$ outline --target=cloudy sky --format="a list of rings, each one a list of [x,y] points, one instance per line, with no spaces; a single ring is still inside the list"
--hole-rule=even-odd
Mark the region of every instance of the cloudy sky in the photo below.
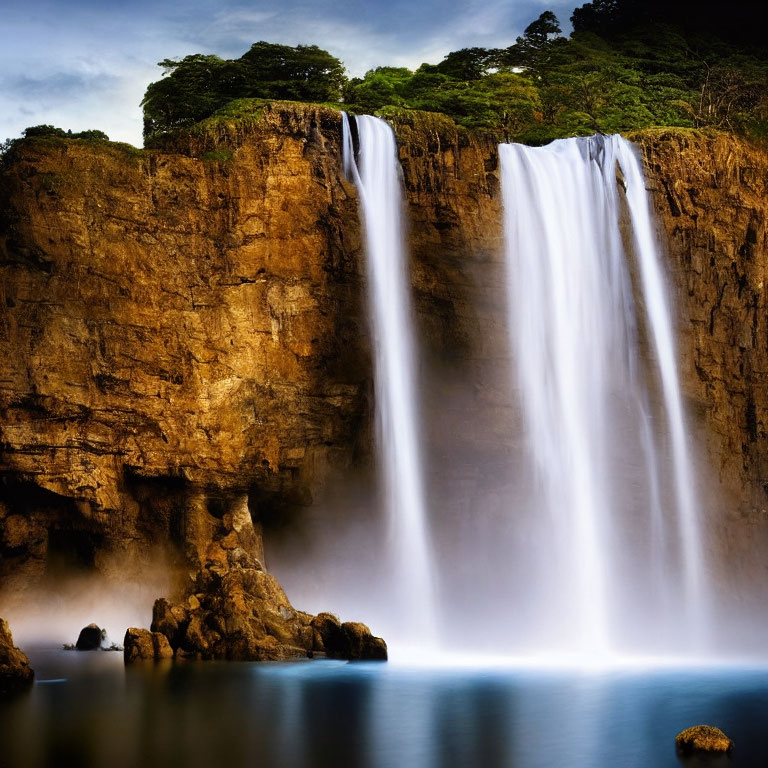
[[[506,47],[544,10],[554,10],[565,29],[576,0],[275,0],[73,0],[4,0],[0,23],[0,139],[17,136],[24,127],[45,123],[76,131],[92,128],[104,130],[112,139],[141,145],[141,99],[148,83],[160,77],[159,60],[195,53],[213,53],[228,58],[239,57],[252,43],[260,40],[291,45],[316,44],[342,59],[351,75],[360,75],[372,67],[383,65],[416,66],[425,61],[438,62],[447,52],[469,46]]]

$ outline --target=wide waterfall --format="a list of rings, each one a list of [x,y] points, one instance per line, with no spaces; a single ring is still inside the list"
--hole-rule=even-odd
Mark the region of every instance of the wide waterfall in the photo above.
[[[542,148],[500,145],[505,222],[511,350],[533,489],[528,505],[534,534],[546,543],[546,562],[531,563],[529,588],[537,597],[538,617],[544,629],[536,638],[537,648],[602,654],[630,649],[687,650],[698,647],[703,629],[703,548],[684,426],[671,321],[640,162],[629,144],[618,135],[560,140]]]
[[[356,120],[359,142],[358,161],[355,160],[349,121],[343,114],[344,169],[358,187],[362,223],[365,233],[370,319],[375,351],[374,369],[379,462],[388,520],[387,555],[391,588],[389,631],[396,636],[408,638],[408,642],[430,643],[433,638],[435,605],[431,547],[429,539],[419,434],[419,410],[416,404],[415,370],[410,282],[402,228],[402,194],[399,163],[393,130],[385,121],[371,116],[358,116]]]

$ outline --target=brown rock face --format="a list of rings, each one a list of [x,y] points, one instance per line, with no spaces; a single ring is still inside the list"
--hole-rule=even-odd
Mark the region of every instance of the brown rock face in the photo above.
[[[0,585],[16,589],[72,566],[99,571],[139,576],[151,552],[166,546],[175,564],[198,566],[223,515],[245,503],[257,522],[288,507],[310,503],[331,475],[345,471],[367,444],[369,370],[357,264],[358,234],[354,193],[339,177],[339,114],[325,108],[268,108],[260,136],[239,143],[230,162],[219,162],[162,153],[132,153],[82,142],[39,142],[26,145],[0,183]]]
[[[725,565],[716,576],[721,585],[732,584],[740,601],[764,590],[765,533],[768,520],[768,367],[768,316],[766,282],[768,275],[768,154],[730,135],[661,130],[638,134],[656,209],[667,243],[674,304],[677,308],[678,346],[683,391],[688,403],[688,416],[696,438],[702,503],[709,507],[711,538],[707,545]],[[733,603],[734,616],[764,610],[759,597],[749,609]]]
[[[25,654],[13,644],[13,640],[8,623],[0,617],[0,695],[12,693],[23,689],[33,684],[34,672],[29,664],[29,660]]]
[[[364,306],[356,191],[340,177],[340,115],[322,107],[277,104],[266,108],[257,129],[221,129],[231,159],[205,160],[205,146],[141,153],[80,141],[26,141],[0,174],[0,590],[11,593],[75,567],[116,579],[142,579],[149,559],[161,550],[179,579],[172,600],[156,604],[153,625],[178,653],[206,656],[277,658],[356,643],[357,630],[294,610],[265,568],[260,526],[321,497],[337,478],[366,465],[371,449],[371,366]],[[766,430],[768,334],[764,281],[768,263],[767,156],[734,138],[679,131],[647,131],[634,137],[642,146],[655,205],[668,238],[683,382],[704,465],[718,468],[712,487],[726,498],[716,519],[731,554],[743,553],[768,519]],[[405,186],[423,380],[422,399],[433,468],[430,492],[440,513],[470,519],[480,491],[484,514],[506,515],[507,500],[520,492],[518,478],[509,478],[506,457],[514,443],[510,397],[498,160],[495,138],[464,132],[437,115],[411,115],[395,122]],[[458,581],[465,566],[460,539],[454,553]]]
[[[738,514],[748,516],[755,522],[764,522],[768,514],[768,450],[765,415],[768,409],[768,314],[766,310],[765,278],[768,267],[768,236],[765,223],[768,218],[768,157],[765,152],[724,134],[708,136],[694,131],[669,131],[661,130],[639,133],[657,214],[664,225],[679,319],[679,346],[684,389],[694,412],[705,426],[708,454]]]
[[[127,629],[124,639],[124,657],[126,664],[138,661],[159,661],[173,658],[173,651],[166,636],[158,632],[151,632],[145,629],[131,627]]]

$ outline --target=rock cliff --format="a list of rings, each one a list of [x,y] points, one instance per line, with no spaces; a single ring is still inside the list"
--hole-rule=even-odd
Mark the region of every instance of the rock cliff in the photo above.
[[[341,476],[367,465],[371,451],[371,368],[355,189],[341,177],[339,113],[322,107],[276,104],[264,107],[257,124],[245,129],[223,125],[218,134],[160,151],[137,152],[109,144],[72,140],[24,141],[7,162],[0,181],[0,582],[7,591],[50,578],[73,566],[134,578],[159,548],[179,574],[184,599],[197,593],[190,580],[230,561],[234,548],[223,544],[243,514],[253,521],[246,558],[264,563],[259,527],[319,498]],[[729,136],[655,130],[638,134],[657,211],[668,236],[685,392],[729,503],[726,516],[765,528],[768,479],[765,418],[768,396],[762,370],[768,364],[764,277],[767,267],[765,182],[768,166],[765,154]],[[506,353],[498,162],[494,137],[469,134],[439,116],[413,114],[395,119],[406,190],[413,280],[424,366],[425,418],[435,457],[448,442],[468,457],[457,482],[481,484],[496,475],[508,373],[499,362]]]
[[[193,566],[199,566],[210,529],[245,498],[256,522],[286,506],[306,503],[333,471],[343,472],[359,451],[366,451],[370,368],[362,318],[355,199],[338,175],[338,115],[330,110],[266,110],[259,135],[237,147],[231,160],[219,161],[171,154],[133,152],[98,143],[45,141],[26,143],[3,176],[0,198],[0,326],[2,445],[0,463],[1,577],[22,584],[43,576],[56,563],[109,570],[111,562],[132,563],[138,572],[149,549],[163,543]]]
[[[639,134],[654,202],[668,245],[669,264],[678,316],[679,346],[684,389],[693,416],[703,428],[699,431],[707,444],[705,454],[729,503],[725,507],[727,516],[747,518],[752,524],[764,524],[768,518],[768,453],[766,415],[768,407],[768,314],[766,310],[765,280],[768,275],[768,153],[732,136],[685,131],[655,130]]]

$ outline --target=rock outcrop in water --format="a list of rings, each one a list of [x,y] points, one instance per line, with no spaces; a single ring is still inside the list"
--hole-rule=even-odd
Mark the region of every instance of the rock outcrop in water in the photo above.
[[[126,661],[167,658],[169,654],[183,659],[282,660],[323,655],[333,658],[387,660],[387,645],[381,638],[374,637],[365,625],[343,624],[340,638],[330,639],[322,632],[328,621],[326,613],[316,617],[293,608],[276,578],[264,570],[261,541],[253,525],[246,497],[242,496],[238,504],[233,505],[218,523],[196,539],[201,546],[191,557],[198,569],[186,584],[180,600],[158,599],[154,604],[151,634],[145,630],[129,629],[124,644]]]
[[[18,691],[28,687],[33,683],[34,672],[30,666],[28,657],[18,648],[14,646],[11,632],[8,623],[0,617],[0,696]]]
[[[676,747],[678,752],[683,755],[689,755],[697,753],[730,753],[733,748],[733,742],[718,728],[706,725],[699,725],[687,729],[679,733],[676,737]]]
[[[51,582],[68,569],[100,574],[110,584],[139,579],[159,549],[178,578],[173,605],[186,629],[169,643],[191,653],[240,655],[249,631],[221,632],[228,605],[244,604],[228,618],[257,628],[275,647],[274,656],[317,650],[337,631],[293,609],[266,571],[260,528],[321,497],[337,478],[367,465],[371,449],[371,359],[363,306],[356,191],[340,174],[340,115],[331,109],[277,103],[265,109],[256,128],[222,127],[218,135],[147,153],[87,141],[33,140],[20,143],[0,174],[0,590],[6,595]],[[639,134],[658,211],[670,238],[684,388],[731,503],[723,527],[738,523],[745,535],[724,535],[736,550],[768,521],[766,429],[768,338],[763,281],[768,264],[765,154],[731,137],[669,130]],[[414,113],[395,120],[407,199],[418,331],[429,379],[425,384],[430,443],[467,457],[452,474],[446,501],[492,482],[503,472],[506,373],[497,364],[506,352],[498,163],[495,137],[469,134],[440,116]],[[471,402],[453,395],[456,378],[473,393]]]
[[[87,651],[100,649],[103,640],[106,636],[106,632],[100,628],[97,624],[91,623],[82,629],[79,634],[74,648],[79,651]]]

